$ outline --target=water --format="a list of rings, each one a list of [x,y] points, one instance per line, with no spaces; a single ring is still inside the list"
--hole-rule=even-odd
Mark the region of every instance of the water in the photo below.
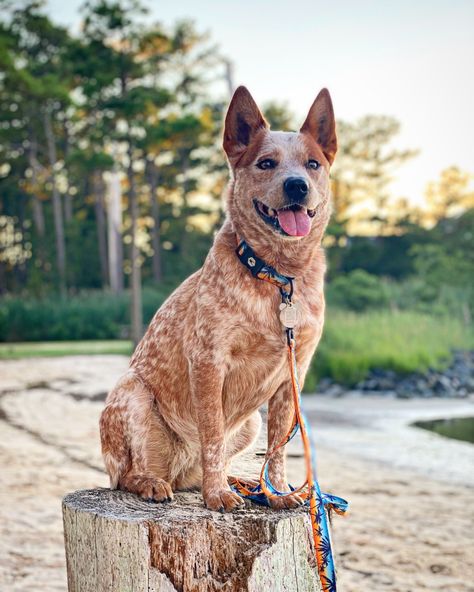
[[[463,418],[440,419],[428,421],[423,421],[415,422],[413,425],[436,433],[443,436],[455,439],[474,443],[474,417],[467,417]]]

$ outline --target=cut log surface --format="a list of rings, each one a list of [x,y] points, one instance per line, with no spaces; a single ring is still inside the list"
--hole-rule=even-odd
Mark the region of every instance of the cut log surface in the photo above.
[[[172,503],[166,504],[149,503],[131,494],[103,489],[80,491],[67,495],[63,501],[63,513],[69,592],[265,592],[320,592],[312,547],[309,518],[305,510],[275,511],[246,502],[245,508],[226,514],[212,512],[204,508],[201,496],[196,493],[178,493]]]

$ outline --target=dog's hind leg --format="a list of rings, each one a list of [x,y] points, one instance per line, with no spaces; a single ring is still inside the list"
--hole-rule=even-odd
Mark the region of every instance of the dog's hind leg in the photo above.
[[[100,427],[102,450],[105,465],[110,478],[111,488],[117,488],[134,493],[144,498],[159,501],[171,500],[173,496],[169,481],[169,468],[171,460],[172,447],[169,433],[156,408],[153,395],[131,370],[120,381],[108,397],[100,421]]]
[[[175,454],[176,462],[173,461],[173,471],[179,471],[171,481],[175,490],[191,490],[199,488],[202,484],[202,468],[200,460],[199,448],[198,443],[189,442],[187,446],[183,444],[176,448]],[[259,433],[262,422],[260,414],[257,410],[235,431],[231,435],[226,442],[226,448],[225,461],[227,470],[231,462],[232,458],[242,453],[254,443]],[[230,485],[234,482],[236,478],[229,476],[227,479]],[[258,483],[252,483],[253,486]]]
[[[259,411],[257,410],[249,416],[247,420],[239,427],[237,431],[233,433],[226,443],[226,458],[228,464],[234,457],[241,454],[255,443],[260,431],[262,423],[262,419]]]
[[[227,466],[228,468],[233,458],[243,453],[253,445],[257,439],[262,425],[262,419],[259,411],[255,411],[231,437],[226,444],[226,452]],[[229,474],[227,478],[230,485],[233,485],[237,481],[243,483],[248,487],[252,488],[259,484],[257,480],[237,477]]]

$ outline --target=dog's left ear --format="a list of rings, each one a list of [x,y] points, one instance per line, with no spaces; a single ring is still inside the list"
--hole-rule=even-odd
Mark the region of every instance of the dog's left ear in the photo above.
[[[236,163],[245,152],[252,139],[259,130],[268,128],[268,125],[247,88],[243,86],[239,86],[236,90],[233,96],[226,115],[223,143],[224,149],[232,166]]]
[[[337,140],[335,128],[335,118],[331,98],[328,90],[324,88],[319,93],[311,107],[304,123],[299,132],[310,134],[322,148],[324,154],[330,165],[333,163],[337,150]]]

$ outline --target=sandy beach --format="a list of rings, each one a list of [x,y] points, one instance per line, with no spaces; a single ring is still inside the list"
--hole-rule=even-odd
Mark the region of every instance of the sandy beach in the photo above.
[[[470,400],[419,399],[401,400],[371,396],[334,398],[307,395],[304,405],[317,439],[319,476],[322,488],[350,500],[350,513],[346,518],[334,517],[333,534],[337,557],[339,590],[343,592],[416,592],[421,591],[474,592],[474,445],[445,438],[408,425],[418,419],[474,415],[474,402]],[[105,394],[129,362],[124,356],[75,356],[64,358],[0,361],[0,460],[2,468],[0,497],[0,590],[7,592],[63,592],[67,591],[62,534],[61,498],[72,490],[108,485],[100,457],[98,421]],[[289,448],[289,479],[296,484],[301,480],[301,448],[297,442]],[[264,444],[260,443],[246,466],[250,474],[261,463]]]

